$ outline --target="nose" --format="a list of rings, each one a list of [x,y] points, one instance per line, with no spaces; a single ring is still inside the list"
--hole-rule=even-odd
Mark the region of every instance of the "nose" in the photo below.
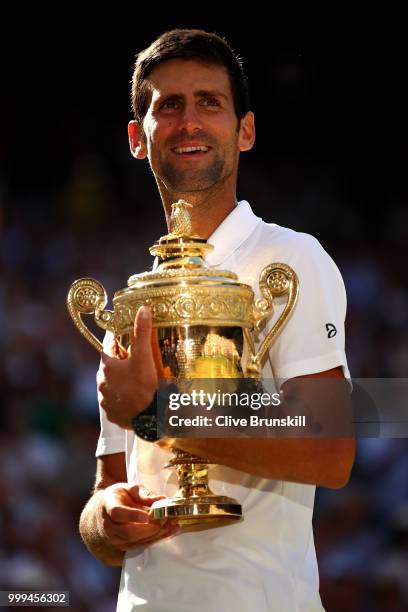
[[[196,105],[193,101],[191,102],[186,102],[183,112],[180,118],[180,129],[184,129],[189,132],[194,132],[194,131],[202,129],[202,123],[199,115],[197,111]]]

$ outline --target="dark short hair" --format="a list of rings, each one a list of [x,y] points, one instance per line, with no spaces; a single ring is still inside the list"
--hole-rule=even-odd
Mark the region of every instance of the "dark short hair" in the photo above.
[[[235,112],[239,121],[250,109],[249,95],[247,79],[243,66],[242,60],[232,49],[225,39],[216,34],[197,29],[175,29],[164,33],[159,37],[147,48],[137,54],[132,78],[131,99],[134,118],[141,125],[147,111],[149,92],[147,84],[148,75],[160,63],[173,59],[191,59],[208,64],[215,64],[225,67],[229,75]]]

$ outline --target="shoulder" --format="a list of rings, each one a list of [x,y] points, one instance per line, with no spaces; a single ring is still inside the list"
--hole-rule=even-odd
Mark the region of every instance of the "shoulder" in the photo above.
[[[281,256],[282,260],[291,263],[287,260],[297,261],[318,260],[320,259],[333,261],[330,256],[316,237],[310,234],[298,231],[272,223],[262,222],[259,227],[259,232],[257,238],[257,244],[259,253],[263,252],[270,255],[271,251],[276,256]]]
[[[283,263],[293,268],[297,275],[301,284],[310,291],[318,291],[318,287],[328,292],[335,291],[345,295],[344,283],[340,272],[335,262],[316,237],[310,234],[296,231],[276,224],[261,222],[258,227],[254,238],[244,251],[243,258],[251,262],[248,266],[255,279],[258,271],[273,263]]]

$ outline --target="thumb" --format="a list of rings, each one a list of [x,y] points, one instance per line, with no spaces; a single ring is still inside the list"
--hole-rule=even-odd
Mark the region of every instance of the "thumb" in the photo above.
[[[152,324],[152,320],[150,308],[143,304],[139,309],[136,315],[134,323],[134,330],[131,350],[131,354],[133,357],[136,353],[139,358],[152,358],[151,343],[150,343]]]
[[[167,496],[162,495],[158,495],[154,493],[149,491],[144,487],[140,485],[134,485],[129,487],[127,491],[134,501],[141,503],[145,505],[151,505],[156,500],[163,499]]]

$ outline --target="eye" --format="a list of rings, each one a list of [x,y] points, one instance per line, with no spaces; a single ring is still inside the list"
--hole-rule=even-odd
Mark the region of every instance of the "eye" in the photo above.
[[[217,99],[213,97],[206,97],[201,100],[201,104],[205,106],[219,106],[219,103]]]
[[[169,109],[173,109],[177,108],[178,104],[178,101],[175,99],[168,99],[167,101],[166,99],[160,107],[160,109],[168,110]]]

